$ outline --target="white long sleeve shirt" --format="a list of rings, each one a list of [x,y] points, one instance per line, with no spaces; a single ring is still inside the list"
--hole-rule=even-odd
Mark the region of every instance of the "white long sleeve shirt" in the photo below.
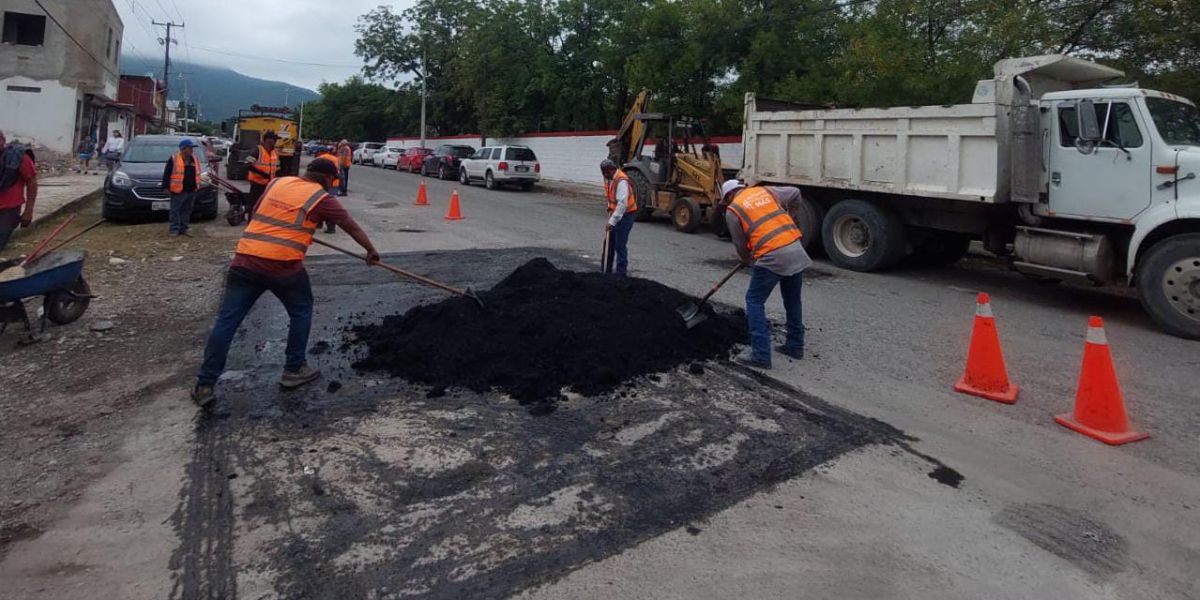
[[[630,195],[630,184],[628,180],[620,180],[615,183],[614,196],[616,204],[615,208],[608,221],[609,225],[614,226],[622,219],[627,210],[627,202]]]
[[[123,152],[124,143],[125,141],[123,137],[117,137],[113,136],[108,138],[102,150],[103,154],[112,151],[119,152]]]

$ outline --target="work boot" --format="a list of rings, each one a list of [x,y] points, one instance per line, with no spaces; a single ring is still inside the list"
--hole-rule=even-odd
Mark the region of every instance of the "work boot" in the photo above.
[[[201,408],[207,408],[212,404],[215,399],[214,386],[210,385],[197,384],[191,392],[191,400]]]
[[[802,360],[804,357],[804,351],[803,346],[795,350],[791,350],[786,346],[781,344],[774,347],[775,351],[796,360]]]
[[[334,224],[330,223],[326,225],[325,229],[325,233],[327,233],[331,234],[336,233],[336,227]]]
[[[771,361],[763,361],[754,359],[750,352],[745,352],[734,358],[734,362],[741,365],[754,368],[763,369],[771,369]]]
[[[288,389],[294,389],[310,382],[320,377],[320,370],[307,364],[294,371],[285,371],[281,377],[279,383],[281,387]]]

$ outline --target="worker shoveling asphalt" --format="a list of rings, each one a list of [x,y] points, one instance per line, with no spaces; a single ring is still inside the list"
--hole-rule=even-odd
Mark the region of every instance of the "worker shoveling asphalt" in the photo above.
[[[434,386],[456,386],[482,393],[496,387],[524,404],[533,404],[532,412],[550,412],[565,389],[588,396],[609,392],[636,376],[668,370],[689,361],[728,357],[735,344],[745,341],[742,314],[720,314],[704,306],[709,322],[706,327],[690,332],[673,308],[687,300],[685,294],[652,281],[634,278],[618,279],[599,273],[582,273],[558,269],[543,257],[522,265],[492,289],[481,294],[488,310],[481,310],[471,301],[459,297],[413,308],[404,314],[385,317],[381,322],[353,327],[359,341],[366,345],[367,355],[353,365],[358,369],[384,372]]]

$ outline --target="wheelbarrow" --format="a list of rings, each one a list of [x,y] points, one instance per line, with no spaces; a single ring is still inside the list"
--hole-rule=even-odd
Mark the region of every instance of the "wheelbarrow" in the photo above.
[[[64,325],[79,319],[86,310],[93,296],[82,275],[86,251],[68,250],[46,253],[31,264],[23,277],[0,283],[0,334],[4,333],[10,323],[24,323],[27,337],[21,341],[25,343],[36,342],[45,331],[47,320],[58,325]],[[43,296],[43,306],[38,329],[36,333],[26,311],[25,299]],[[20,259],[0,260],[0,271],[20,263]]]
[[[248,214],[251,207],[247,206],[248,195],[230,182],[220,177],[213,171],[208,171],[202,176],[205,181],[223,190],[226,200],[230,207],[226,215],[226,220],[229,225],[236,226],[248,220]]]

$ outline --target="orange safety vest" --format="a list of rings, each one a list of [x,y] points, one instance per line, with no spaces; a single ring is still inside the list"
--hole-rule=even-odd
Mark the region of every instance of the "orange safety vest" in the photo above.
[[[168,189],[170,193],[175,194],[183,193],[183,187],[185,175],[185,168],[186,166],[182,152],[178,152],[173,155],[174,166],[170,176]],[[198,158],[193,154],[191,158],[196,172],[197,188],[199,184],[199,177],[203,173]]]
[[[326,159],[332,162],[335,167],[339,167],[340,163],[338,158],[334,155],[328,152],[326,152],[316,156],[317,159]],[[334,187],[340,186],[340,177],[335,177],[331,185]]]
[[[763,187],[751,187],[738,192],[728,206],[738,219],[747,239],[747,247],[753,258],[757,260],[768,253],[801,239],[802,233],[790,215],[783,208],[770,191]]]
[[[244,230],[236,249],[237,253],[279,261],[302,260],[311,244],[318,224],[309,217],[314,208],[329,195],[322,186],[299,177],[285,176],[273,180],[266,188],[250,221]]]
[[[615,173],[611,182],[606,185],[606,196],[608,203],[608,214],[614,212],[617,205],[616,196],[616,189],[618,181],[623,181],[627,182],[627,187],[629,191],[629,195],[626,201],[626,210],[627,214],[635,213],[638,209],[638,204],[636,198],[636,189],[629,177],[622,170],[618,169]]]
[[[338,152],[340,159],[340,167],[350,167],[352,164],[352,150],[349,144],[344,144],[339,146]]]
[[[260,145],[258,148],[258,156],[254,166],[259,169],[270,174],[268,178],[252,171],[247,171],[247,179],[253,183],[260,185],[267,185],[277,174],[280,164],[277,150],[268,150],[264,147]]]

